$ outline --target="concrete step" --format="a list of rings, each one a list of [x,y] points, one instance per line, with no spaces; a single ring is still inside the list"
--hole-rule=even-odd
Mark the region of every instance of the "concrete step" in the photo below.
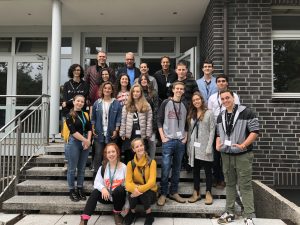
[[[48,177],[64,177],[67,175],[67,171],[63,168],[65,167],[34,167],[25,171],[26,176],[43,177],[43,176]],[[193,179],[193,175],[192,173],[188,173],[185,171],[180,171],[180,180],[182,181],[187,180],[191,180]],[[87,168],[85,171],[85,176],[86,178],[94,176],[93,175],[93,171]],[[157,168],[157,178],[160,178],[161,176],[161,168]],[[200,177],[203,177],[204,179],[204,175]]]
[[[80,220],[80,215],[53,215],[45,214],[47,215],[35,214],[30,214],[25,217],[15,225],[41,225],[41,221],[43,221],[43,225],[51,225],[78,224]],[[195,218],[183,218],[161,217],[155,217],[154,225],[194,225],[198,224],[205,225],[217,225],[217,219]],[[103,225],[101,224],[110,225],[115,225],[112,215],[93,215],[89,221],[87,225]],[[254,218],[253,220],[255,224],[260,225],[285,225],[285,223],[279,219],[274,219]],[[231,225],[244,225],[243,218],[239,218],[234,221],[229,224]],[[134,225],[140,225],[144,224],[145,217],[138,217]]]
[[[62,164],[64,163],[64,159],[65,159],[64,155],[41,155],[37,157],[34,157],[32,162],[34,163],[41,164]],[[92,157],[90,155],[87,162],[90,163]]]
[[[4,210],[17,212],[20,211],[29,211],[36,210],[41,212],[39,213],[65,213],[82,212],[83,209],[87,201],[83,201],[75,202],[71,201],[68,196],[26,196],[18,195],[20,196],[15,196],[4,202],[3,203],[2,207]],[[199,214],[215,214],[219,215],[225,210],[226,199],[215,199],[213,205],[205,205],[203,200],[199,201],[195,203],[178,203],[172,200],[167,199],[166,204],[162,207],[155,204],[152,207],[152,212],[167,213],[194,214],[193,215]],[[105,212],[112,212],[112,204],[107,205],[101,204],[97,204],[96,211]],[[236,205],[236,211],[240,213],[240,208]]]
[[[22,218],[22,215],[20,214],[12,214],[0,213],[0,223],[1,225],[5,225],[14,224]]]
[[[18,191],[23,193],[32,194],[47,192],[48,193],[66,193],[69,191],[67,181],[65,180],[27,180],[17,185]],[[179,193],[185,195],[191,195],[193,191],[193,183],[189,182],[180,182],[179,185]],[[221,196],[224,197],[226,196],[225,188],[223,189],[212,188],[212,194],[218,198]],[[84,186],[86,192],[90,194],[93,189],[93,181],[85,181]],[[200,192],[203,196],[204,197],[206,190],[205,184],[201,184],[200,188]]]

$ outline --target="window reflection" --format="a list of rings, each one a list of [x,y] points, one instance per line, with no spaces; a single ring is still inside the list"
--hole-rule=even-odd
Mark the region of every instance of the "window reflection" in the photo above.
[[[1,79],[0,86],[0,95],[6,95],[7,93],[7,69],[8,63],[6,62],[0,62],[0,81]],[[4,98],[0,98],[0,105],[6,105],[6,99]]]

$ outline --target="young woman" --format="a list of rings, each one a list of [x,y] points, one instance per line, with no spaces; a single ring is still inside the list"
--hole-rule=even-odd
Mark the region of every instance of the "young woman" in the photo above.
[[[157,129],[157,122],[156,124],[157,119],[157,115],[159,104],[159,100],[157,92],[153,88],[148,75],[142,75],[138,78],[138,82],[142,87],[144,96],[150,105],[152,110],[153,118],[153,127],[152,131],[153,131],[151,138],[149,139],[148,146],[149,156],[150,154],[151,159],[154,159],[156,150],[155,137],[155,136]]]
[[[94,189],[91,194],[87,202],[82,215],[80,225],[87,225],[88,221],[93,213],[96,207],[98,201],[104,204],[113,203],[113,210],[115,222],[116,225],[122,225],[123,218],[120,214],[125,203],[126,197],[126,191],[124,185],[125,178],[126,172],[126,165],[120,162],[120,150],[118,146],[114,143],[110,143],[105,146],[104,152],[104,159],[102,165],[99,169],[96,176],[94,183]]]
[[[130,143],[134,138],[139,137],[149,140],[152,135],[152,112],[151,107],[145,98],[143,94],[142,87],[138,84],[134,84],[130,91],[129,97],[126,104],[122,110],[122,115],[120,132],[120,136],[124,142],[123,141],[122,149],[124,153],[124,162],[126,163],[133,159],[133,154]]]
[[[63,89],[63,99],[62,106],[63,116],[66,116],[70,111],[73,107],[73,99],[75,95],[81,95],[85,97],[85,104],[83,108],[84,111],[86,111],[86,107],[87,105],[86,103],[88,99],[87,99],[89,92],[89,88],[87,84],[83,79],[84,75],[84,71],[80,64],[74,64],[72,65],[71,65],[68,71],[68,77],[71,78],[69,81],[65,82]]]
[[[67,178],[70,194],[70,199],[73,201],[86,200],[86,197],[83,191],[83,186],[84,178],[86,163],[88,158],[91,142],[91,138],[92,134],[90,120],[89,122],[88,114],[85,114],[82,110],[85,103],[85,98],[81,95],[76,95],[73,99],[73,103],[74,107],[66,116],[66,122],[68,127],[70,131],[70,135],[68,143],[66,144],[68,161],[68,167]],[[77,168],[77,190],[75,190],[75,174]]]
[[[93,105],[96,100],[100,98],[100,88],[103,83],[107,81],[108,81],[112,82],[113,78],[112,80],[109,70],[106,68],[105,68],[101,70],[101,77],[99,81],[98,80],[98,85],[95,85],[92,89],[90,94],[91,98],[90,101],[91,99],[91,104]]]
[[[212,177],[213,153],[213,143],[215,131],[215,125],[213,112],[210,110],[208,110],[205,104],[204,99],[199,92],[195,92],[192,97],[192,103],[190,107],[188,117],[187,117],[189,125],[189,137],[188,146],[187,150],[188,150],[189,163],[191,167],[194,167],[193,171],[194,187],[193,195],[191,197],[188,201],[191,203],[195,202],[201,199],[200,186],[200,171],[202,167],[204,167],[206,178],[206,191],[205,204],[209,205],[213,203],[213,199],[211,194],[212,182]]]
[[[99,92],[100,98],[94,103],[92,111],[92,119],[91,121],[93,130],[95,151],[93,162],[94,164],[95,176],[102,161],[103,150],[106,144],[110,142],[116,142],[118,136],[121,123],[121,118],[122,108],[120,104],[113,96],[114,91],[113,84],[107,81],[102,84]]]
[[[126,189],[129,193],[129,201],[130,209],[129,213],[125,216],[125,225],[129,225],[133,223],[136,217],[135,210],[137,204],[139,203],[143,205],[146,212],[146,216],[145,225],[150,225],[154,222],[154,218],[151,212],[151,204],[154,204],[156,200],[157,185],[156,184],[156,167],[157,169],[156,161],[151,159],[146,152],[144,143],[142,138],[135,138],[131,143],[132,149],[135,154],[133,160],[128,162],[127,166],[126,181]]]
[[[125,105],[129,96],[130,87],[130,79],[128,75],[124,73],[121,73],[117,81],[116,90],[116,98],[120,103],[123,107]]]

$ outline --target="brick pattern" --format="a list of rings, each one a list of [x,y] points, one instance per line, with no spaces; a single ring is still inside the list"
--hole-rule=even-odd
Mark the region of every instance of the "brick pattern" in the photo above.
[[[297,1],[255,0],[233,0],[228,3],[228,28],[229,32],[228,36],[229,44],[229,73],[231,89],[237,92],[241,99],[241,103],[253,109],[257,114],[259,118],[261,127],[260,137],[256,143],[253,177],[262,181],[266,184],[272,186],[299,186],[299,178],[296,180],[300,173],[300,144],[299,140],[300,136],[300,103],[295,100],[290,100],[287,102],[283,100],[272,100],[272,44],[271,35],[272,29],[271,4],[293,4]],[[214,8],[208,8],[209,12],[205,16],[201,28],[207,23],[209,27],[213,26],[213,29],[201,29],[201,38],[203,54],[209,55],[216,65],[219,64],[217,72],[221,72],[223,63],[222,59],[223,55],[223,34],[222,30],[223,18],[220,13],[223,9],[222,5],[211,1]],[[281,179],[280,176],[287,176],[287,179]],[[212,53],[208,54],[209,49],[212,49]],[[211,14],[218,15],[220,16],[211,16]]]
[[[273,5],[284,5],[295,6],[299,6],[300,4],[300,0],[273,0],[271,1]]]

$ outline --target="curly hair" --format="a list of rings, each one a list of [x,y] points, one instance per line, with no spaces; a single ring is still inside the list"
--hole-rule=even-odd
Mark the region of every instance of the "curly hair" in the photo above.
[[[128,80],[127,91],[129,91],[131,87],[130,82],[130,76],[129,78],[128,74],[124,73],[121,73],[118,77],[116,84],[116,88],[114,89],[116,89],[115,93],[116,97],[117,95],[121,90],[121,84],[120,82],[122,77],[125,76],[129,79]]]
[[[75,68],[80,67],[80,78],[82,79],[84,76],[84,71],[81,65],[79,64],[74,64],[70,66],[68,72],[68,77],[72,79],[74,75],[73,76],[73,72],[77,69]]]

